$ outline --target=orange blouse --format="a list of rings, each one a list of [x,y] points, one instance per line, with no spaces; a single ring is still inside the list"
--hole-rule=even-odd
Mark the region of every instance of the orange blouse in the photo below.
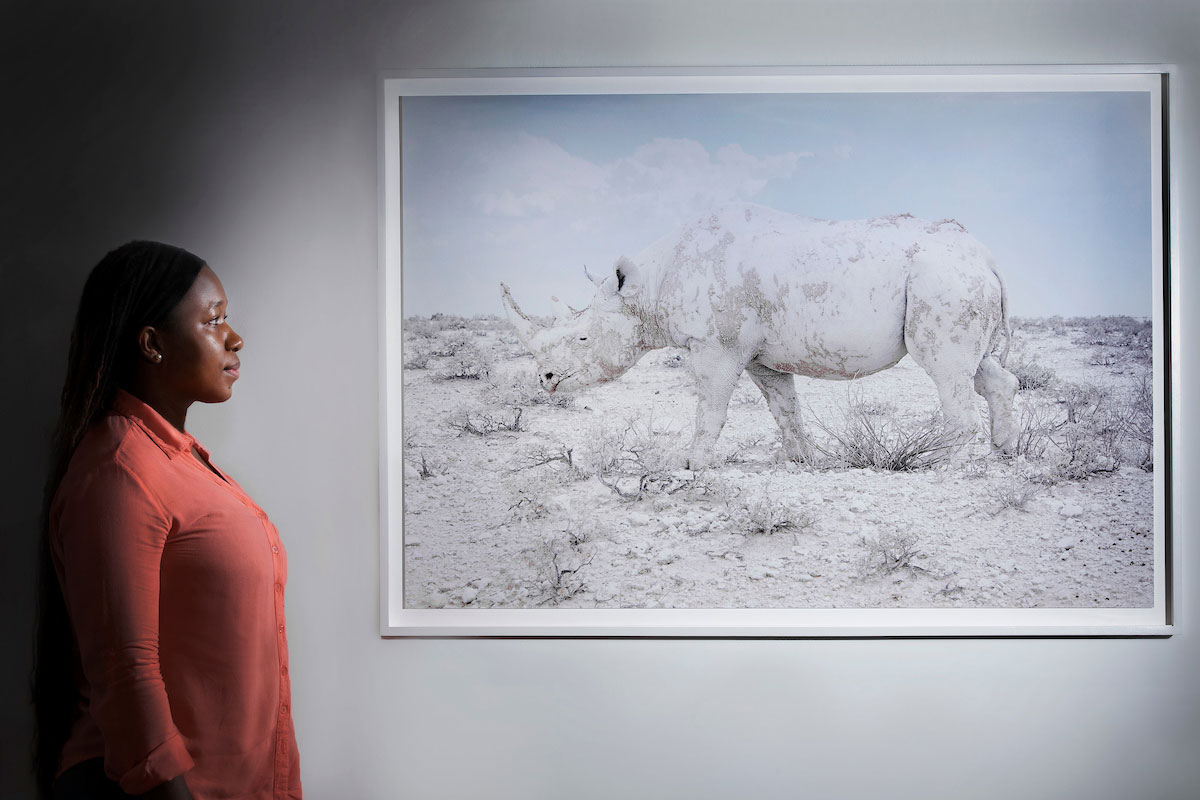
[[[301,798],[299,764],[290,708],[290,683],[284,608],[287,562],[277,531],[260,508],[224,472],[213,473],[192,454],[193,446],[207,459],[209,454],[189,435],[174,428],[154,410],[130,394],[119,392],[112,413],[90,430],[76,450],[52,504],[50,521],[51,549],[79,650],[78,686],[82,700],[62,757],[61,770],[93,757],[104,757],[106,773],[128,793],[138,794],[182,773],[194,798]]]

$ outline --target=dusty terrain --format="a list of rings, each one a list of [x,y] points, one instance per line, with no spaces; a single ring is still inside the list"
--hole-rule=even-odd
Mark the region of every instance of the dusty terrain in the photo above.
[[[796,378],[810,434],[821,450],[814,465],[780,461],[778,429],[757,389],[743,376],[718,445],[720,464],[698,473],[679,469],[693,423],[695,392],[684,352],[657,349],[616,382],[570,395],[547,395],[535,386],[533,361],[502,319],[437,316],[404,321],[404,582],[406,607],[739,608],[1125,608],[1153,606],[1153,474],[1149,323],[1125,317],[1017,321],[1008,365],[1023,381],[1016,401],[1023,434],[1016,458],[990,456],[985,446],[947,447],[937,438],[937,399],[931,380],[908,357],[890,370],[849,383]]]

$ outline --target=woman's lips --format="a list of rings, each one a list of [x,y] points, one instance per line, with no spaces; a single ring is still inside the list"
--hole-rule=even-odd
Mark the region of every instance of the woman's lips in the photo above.
[[[235,379],[239,377],[240,372],[240,362],[235,362],[234,364],[227,366],[224,370],[225,373],[232,376]]]

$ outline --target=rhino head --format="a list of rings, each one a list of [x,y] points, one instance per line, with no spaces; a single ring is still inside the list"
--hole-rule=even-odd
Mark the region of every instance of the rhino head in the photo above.
[[[501,284],[503,300],[508,317],[523,344],[531,351],[537,363],[537,374],[540,385],[548,392],[577,390],[613,380],[628,370],[648,348],[643,343],[641,317],[626,304],[637,297],[641,288],[636,269],[627,259],[620,259],[610,275],[592,279],[597,287],[593,302],[582,311],[576,311],[554,297],[555,316],[550,326],[541,325],[522,312],[505,284]]]

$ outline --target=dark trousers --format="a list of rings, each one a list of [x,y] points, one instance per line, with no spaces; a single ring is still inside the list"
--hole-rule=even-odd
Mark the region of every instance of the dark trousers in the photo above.
[[[105,775],[102,758],[94,758],[75,765],[62,773],[55,782],[53,788],[53,800],[124,800],[135,797],[124,792],[119,785]]]

